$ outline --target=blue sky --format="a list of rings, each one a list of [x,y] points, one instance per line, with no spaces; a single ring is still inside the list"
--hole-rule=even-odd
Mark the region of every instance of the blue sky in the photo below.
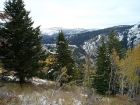
[[[136,23],[140,22],[140,0],[24,0],[26,10],[31,11],[30,16],[34,22],[34,25],[35,27],[41,25],[41,28],[60,27],[69,28],[105,28],[118,25],[129,25],[138,24]],[[3,10],[3,4],[5,0],[0,0],[0,11]]]

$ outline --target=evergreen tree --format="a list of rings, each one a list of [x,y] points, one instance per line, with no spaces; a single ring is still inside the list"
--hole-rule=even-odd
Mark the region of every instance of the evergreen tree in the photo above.
[[[58,37],[56,45],[57,44],[56,56],[57,62],[57,70],[60,70],[57,72],[61,73],[65,71],[61,69],[65,67],[66,72],[65,79],[67,80],[62,80],[66,82],[66,81],[69,82],[78,78],[79,74],[78,70],[76,66],[75,61],[70,48],[69,48],[68,44],[65,39],[64,35],[62,31],[60,31]]]
[[[98,46],[97,50],[96,63],[97,68],[96,69],[96,74],[93,80],[93,86],[96,90],[96,92],[100,94],[105,95],[106,91],[107,92],[109,85],[109,77],[110,69],[109,67],[110,63],[109,59],[108,54],[107,46],[104,40],[104,38],[102,35],[101,46]]]
[[[117,52],[120,58],[121,56],[121,59],[124,55],[122,50],[121,43],[118,38],[117,38],[113,29],[111,30],[110,31],[108,35],[108,39],[107,44],[109,52],[110,55],[112,53],[112,49],[115,49]]]
[[[32,26],[34,22],[32,20],[29,16],[30,11],[29,13],[25,8],[25,5],[23,1],[24,0],[8,0],[8,1],[4,3],[4,9],[5,13],[9,14],[9,16],[14,20],[12,21],[6,22],[4,27],[0,30],[0,34],[3,39],[6,39],[6,42],[2,44],[1,50],[3,58],[2,61],[3,65],[4,63],[4,68],[8,71],[15,71],[15,75],[20,78],[20,82],[22,85],[25,81],[25,77],[30,78],[34,76],[37,76],[39,72],[43,67],[45,65],[43,61],[45,60],[46,56],[45,52],[42,48],[41,44],[40,27],[34,28]]]

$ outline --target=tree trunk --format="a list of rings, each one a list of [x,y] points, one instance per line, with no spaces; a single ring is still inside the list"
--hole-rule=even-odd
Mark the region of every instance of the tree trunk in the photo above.
[[[20,84],[21,86],[24,82],[25,84],[25,79],[23,75],[19,77],[21,78],[20,79],[19,82],[20,80]]]
[[[64,82],[62,79],[60,82],[60,87],[62,87]]]

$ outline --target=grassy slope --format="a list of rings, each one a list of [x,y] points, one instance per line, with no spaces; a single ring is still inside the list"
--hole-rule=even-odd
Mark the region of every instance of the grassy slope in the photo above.
[[[123,104],[130,105],[136,105],[136,103],[129,102],[127,96],[108,97],[102,97],[94,93],[91,100],[87,99],[86,89],[84,87],[76,86],[65,85],[64,87],[60,88],[58,84],[54,82],[37,79],[33,79],[35,80],[31,82],[33,83],[27,83],[22,86],[22,89],[18,83],[6,83],[6,85],[5,86],[0,88],[0,105],[87,105],[87,101],[89,103],[91,103],[91,105],[125,105]]]

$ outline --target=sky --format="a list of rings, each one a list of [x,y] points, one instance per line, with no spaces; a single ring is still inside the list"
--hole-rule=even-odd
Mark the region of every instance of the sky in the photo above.
[[[61,27],[66,28],[83,28],[87,29],[94,28],[101,29],[114,26],[121,25],[132,25],[137,24],[140,20],[140,0],[24,0],[26,11],[31,11],[29,16],[31,17],[34,22],[34,27],[41,26],[41,28]],[[3,7],[3,3],[7,0],[0,0],[0,11],[2,11],[4,6]]]

